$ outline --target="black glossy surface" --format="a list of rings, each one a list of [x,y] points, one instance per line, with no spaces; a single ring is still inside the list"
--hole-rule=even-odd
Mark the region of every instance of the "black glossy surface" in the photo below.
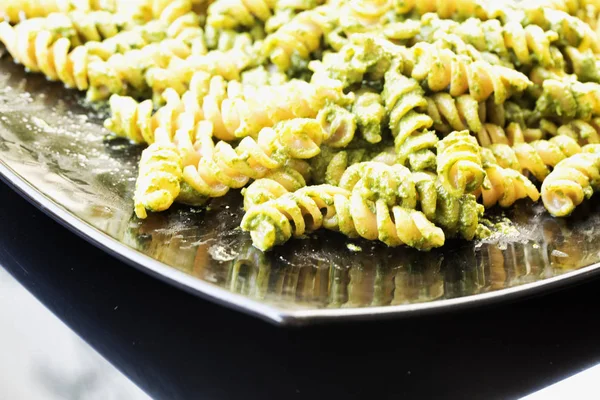
[[[79,96],[32,74],[28,74],[6,57],[0,61],[0,171],[23,190],[26,186],[50,212],[94,240],[137,266],[188,289],[278,322],[301,323],[347,317],[377,318],[458,306],[544,288],[540,286],[571,272],[593,265],[597,272],[600,268],[600,241],[595,228],[600,222],[600,205],[595,199],[582,205],[570,219],[554,219],[540,206],[523,202],[506,213],[516,228],[511,233],[482,242],[448,241],[445,247],[427,254],[406,248],[391,249],[379,244],[363,241],[352,242],[360,251],[351,250],[349,239],[335,233],[319,232],[304,240],[296,240],[265,254],[252,247],[248,235],[237,229],[242,213],[239,193],[211,200],[206,208],[174,207],[167,212],[153,215],[142,222],[133,215],[132,194],[140,148],[121,141],[104,139],[100,116],[79,104]]]
[[[199,299],[126,266],[80,239],[27,203],[0,182],[0,263],[49,308],[102,354],[156,399],[385,399],[466,398],[507,399],[532,392],[600,361],[600,342],[597,337],[599,280],[595,280],[541,297],[461,312],[399,320],[346,323],[297,329],[277,327]]]

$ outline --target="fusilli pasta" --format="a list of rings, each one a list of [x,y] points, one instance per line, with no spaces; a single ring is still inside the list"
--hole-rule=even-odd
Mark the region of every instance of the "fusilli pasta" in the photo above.
[[[576,154],[558,163],[554,169],[542,184],[541,195],[544,205],[549,212],[554,216],[563,217],[569,215],[584,199],[592,196],[593,192],[599,188],[600,178],[600,156],[598,145],[588,145],[582,153]]]

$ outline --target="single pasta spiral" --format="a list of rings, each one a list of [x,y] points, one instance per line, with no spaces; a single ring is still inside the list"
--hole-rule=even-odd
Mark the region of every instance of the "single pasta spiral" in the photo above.
[[[389,127],[394,138],[396,150],[399,156],[399,161],[402,165],[408,161],[413,169],[422,169],[435,168],[435,155],[432,151],[439,138],[434,133],[426,130],[433,125],[433,119],[423,112],[427,109],[427,101],[422,90],[417,81],[401,74],[396,63],[385,75],[385,84],[381,95],[387,112],[389,116]]]
[[[318,122],[313,119],[292,119],[278,124],[273,128],[262,128],[256,140],[250,137],[246,137],[234,148],[229,143],[222,141],[218,142],[213,151],[201,158],[197,166],[187,166],[184,170],[184,179],[193,188],[202,195],[210,197],[218,197],[223,196],[232,188],[240,188],[246,185],[250,179],[257,179],[265,177],[269,172],[283,167],[288,159],[307,159],[316,156],[320,151],[319,147],[326,138],[326,133]]]
[[[539,140],[528,143],[515,143],[512,147],[506,144],[492,144],[490,148],[500,166],[522,172],[528,171],[541,183],[550,173],[549,167],[553,168],[562,160],[575,154],[581,152],[581,148],[575,139],[565,135],[560,135],[547,140]]]
[[[147,210],[156,212],[163,211],[169,208],[180,194],[180,183],[182,176],[182,161],[176,147],[170,141],[167,132],[159,128],[157,135],[157,140],[142,152],[142,156],[139,165],[139,170],[134,197],[134,204],[135,212],[138,217],[143,219],[147,217]]]
[[[511,206],[517,201],[524,198],[529,198],[534,202],[538,200],[540,195],[534,184],[518,170],[503,167],[498,161],[490,149],[482,149],[484,161],[484,169],[486,173],[486,182],[480,189],[481,196],[483,204],[487,209],[497,204],[505,208]]]
[[[600,117],[595,117],[590,121],[574,120],[558,125],[549,120],[545,120],[543,126],[545,132],[553,136],[560,135],[568,136],[576,140],[580,145],[591,144],[600,144]]]
[[[487,51],[506,58],[513,57],[520,65],[529,65],[536,62],[543,66],[554,66],[554,60],[551,53],[550,46],[552,42],[558,40],[558,34],[553,31],[545,31],[537,25],[530,25],[524,26],[516,21],[510,21],[504,24],[495,19],[484,21],[474,18],[470,18],[461,23],[450,20],[442,20],[436,14],[430,13],[422,16],[421,20],[423,36],[429,40],[439,39],[440,34],[455,34],[467,43],[474,46],[478,51]]]
[[[307,187],[251,208],[244,217],[241,225],[243,230],[250,232],[254,246],[264,251],[286,242],[293,236],[297,237],[322,227],[342,233],[352,238],[363,237],[371,240],[380,239],[390,246],[406,245],[426,250],[443,245],[445,238],[442,230],[427,220],[421,212],[396,206],[390,207],[383,198],[374,203],[363,199],[357,191],[351,193],[341,188],[329,185],[319,185]]]
[[[579,119],[587,121],[591,120],[594,116],[600,116],[600,84],[590,82],[584,83],[569,79],[560,80],[552,79],[548,79],[543,82],[543,91],[536,103],[536,110],[540,115],[548,117],[557,117]]]
[[[331,18],[328,14],[334,12],[327,6],[322,6],[312,10],[304,11],[297,15],[288,23],[284,25],[275,32],[267,36],[264,42],[263,53],[270,57],[271,61],[283,71],[287,70],[300,61],[304,61],[309,59],[311,54],[320,47],[322,37],[331,29]]]
[[[384,120],[386,116],[385,108],[383,104],[383,100],[379,94],[368,90],[361,90],[356,93],[356,98],[352,108],[352,112],[356,117],[357,127],[362,137],[368,142],[373,144],[381,142],[382,138],[382,128]]]
[[[426,97],[428,105],[427,108],[428,114],[433,120],[433,127],[439,132],[444,133],[448,133],[455,130],[467,130],[477,133],[483,130],[483,118],[481,114],[485,114],[485,105],[479,102],[469,95],[462,95],[455,98],[447,93],[437,93],[433,95]]]
[[[439,43],[432,44],[421,42],[411,48],[415,63],[410,75],[415,79],[426,83],[429,90],[436,92],[448,89],[450,94],[455,97],[468,93],[479,102],[485,100],[493,94],[496,104],[502,103],[515,92],[522,92],[531,85],[531,81],[523,74],[513,69],[498,65],[492,65],[482,60],[473,61],[468,56],[456,54],[450,49],[441,47]]]
[[[12,23],[15,23],[22,19],[30,19],[38,17],[45,17],[52,13],[58,12],[65,13],[76,10],[84,12],[99,11],[117,12],[124,7],[114,0],[86,0],[82,1],[74,0],[3,0],[0,4],[0,17]]]
[[[371,162],[362,162],[352,165],[345,171],[340,180],[339,186],[344,189],[352,192],[356,189],[361,191],[361,196],[367,199],[373,200],[382,199],[391,204],[400,206],[404,208],[415,209],[417,204],[417,194],[415,185],[411,178],[411,173],[409,169],[399,164],[389,166],[383,163],[370,161]]]
[[[421,15],[434,12],[438,14],[441,18],[448,19],[455,17],[462,18],[474,16],[481,19],[488,19],[488,5],[486,1],[482,0],[451,0],[447,1],[443,0],[394,0],[394,7],[396,12],[402,14],[407,14],[411,12]]]
[[[328,104],[318,113],[316,118],[326,132],[328,146],[334,148],[342,148],[347,146],[354,138],[357,126],[356,117],[350,112],[341,106],[334,104]]]
[[[591,82],[600,83],[600,59],[597,54],[594,53],[590,50],[581,51],[574,47],[570,46],[565,48],[566,58],[569,62],[574,74],[575,74],[580,82]]]
[[[582,50],[590,49],[595,53],[600,53],[600,43],[595,33],[589,25],[577,18],[563,11],[553,9],[546,7],[532,7],[520,7],[518,15],[507,14],[504,22],[520,21],[525,25],[535,25],[540,26],[543,30],[556,32],[558,36],[557,44],[564,46],[572,46]]]
[[[441,183],[451,196],[458,196],[476,191],[482,184],[485,177],[485,173],[482,167],[482,163],[480,151],[480,147],[474,137],[470,136],[468,131],[456,131],[451,133],[436,144],[437,152],[437,172]]]
[[[586,145],[582,153],[576,154],[560,162],[545,180],[542,185],[541,192],[542,199],[545,207],[553,216],[560,217],[568,216],[584,199],[592,196],[593,192],[599,188],[600,180],[600,150],[597,145]]]
[[[464,194],[460,196],[454,196],[447,192],[437,175],[430,172],[415,172],[411,174],[411,179],[414,183],[418,197],[418,207],[428,219],[443,229],[447,237],[459,236],[467,240],[472,240],[476,235],[480,226],[480,219],[483,214],[483,206],[477,203],[475,195],[471,194]]]
[[[264,23],[272,16],[272,12],[277,3],[277,0],[216,0],[208,7],[208,13],[207,24],[215,28],[222,29],[233,29],[242,26],[251,27],[255,25],[257,19]]]
[[[162,22],[156,21],[152,21],[145,24],[136,26],[131,29],[122,31],[111,37],[100,42],[94,41],[86,42],[85,45],[88,49],[90,54],[98,57],[103,60],[107,60],[113,55],[118,53],[122,54],[135,49],[140,49],[149,44],[159,42],[164,40],[168,37],[165,31],[165,26]]]
[[[525,128],[517,122],[509,122],[505,130],[499,125],[492,123],[485,123],[482,130],[476,133],[476,136],[479,144],[484,147],[488,147],[494,144],[501,144],[514,145],[518,143],[528,143],[536,140],[540,140],[544,137],[544,133],[542,129],[534,128]]]
[[[365,32],[374,29],[380,29],[382,19],[393,7],[392,0],[350,0],[343,9],[340,16],[340,24],[345,33],[349,36],[354,33],[361,32]]]
[[[459,196],[453,196],[447,192],[436,174],[429,172],[416,172],[412,173],[406,168],[396,164],[387,165],[381,162],[372,161],[355,164],[348,168],[339,182],[339,186],[353,193],[357,187],[361,192],[361,196],[369,200],[374,200],[382,199],[406,209],[413,209],[423,212],[427,219],[443,229],[446,237],[458,235],[468,240],[473,239],[479,227],[479,220],[483,212],[483,207],[477,204],[476,197],[470,193]]]
[[[280,197],[287,193],[294,192],[306,186],[306,180],[302,173],[293,167],[287,166],[280,169],[270,172],[266,177],[258,179],[253,182],[247,187],[241,190],[244,197],[244,210],[248,210],[252,207]],[[296,160],[295,161],[304,163],[304,161]],[[305,171],[309,169],[304,166]]]
[[[104,126],[115,135],[126,138],[136,143],[153,143],[156,130],[162,127],[171,139],[184,122],[180,119],[182,115],[191,115],[192,119],[190,129],[194,129],[202,115],[198,113],[196,99],[192,92],[186,92],[185,96],[180,96],[174,89],[168,89],[162,94],[166,104],[153,113],[153,104],[151,100],[146,100],[139,103],[131,97],[126,96],[112,95],[109,101],[112,116],[105,121]]]
[[[178,93],[183,94],[189,87],[190,82],[195,73],[199,71],[203,71],[212,75],[217,75],[221,76],[226,80],[240,80],[240,75],[243,70],[250,66],[253,61],[251,56],[252,52],[252,41],[250,37],[246,35],[238,35],[236,43],[233,48],[226,51],[214,50],[204,54],[193,54],[184,59],[180,58],[173,58],[169,64],[165,68],[157,67],[150,68],[146,73],[146,79],[155,96],[159,96],[166,88],[174,88]]]
[[[327,146],[323,146],[319,155],[311,160],[311,176],[314,183],[320,184],[325,183],[338,186],[341,179],[346,170],[352,165],[377,158],[377,150],[373,151],[369,151],[363,148],[353,149],[334,149]],[[382,160],[384,156],[379,157],[376,161],[385,162],[390,165],[396,163],[397,158],[394,148],[390,147],[385,154],[385,160]]]
[[[324,81],[331,79],[338,81],[345,88],[364,80],[379,81],[383,80],[384,74],[390,67],[393,56],[393,51],[406,51],[403,47],[393,45],[390,41],[368,34],[356,34],[351,36],[350,40],[342,45],[338,51],[332,52],[325,52],[321,60],[309,61],[308,68],[314,72],[312,81]]]
[[[220,76],[212,77],[209,94],[203,99],[202,105],[205,118],[213,123],[215,129],[214,136],[222,140],[231,140],[248,136],[255,137],[262,128],[273,126],[278,122],[294,118],[314,118],[317,114],[328,102],[341,103],[349,101],[349,97],[345,95],[340,88],[297,80],[292,80],[281,85],[275,86],[254,87],[248,85],[232,90],[232,82],[228,86]]]

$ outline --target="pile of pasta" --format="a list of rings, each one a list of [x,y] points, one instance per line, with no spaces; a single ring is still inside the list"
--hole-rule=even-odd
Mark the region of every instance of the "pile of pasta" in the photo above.
[[[142,154],[134,198],[136,216],[167,210],[175,202],[199,206],[234,189],[243,190],[245,215],[240,228],[249,232],[255,246],[263,251],[319,229],[328,229],[355,238],[381,241],[389,246],[407,245],[424,251],[442,246],[447,238],[476,239],[490,234],[491,224],[486,222],[486,209],[511,206],[518,201],[540,201],[556,217],[567,216],[600,186],[600,0],[534,0],[521,3],[477,0],[0,0],[0,39],[16,62],[85,93],[89,102],[109,101],[111,115],[104,125],[113,134],[147,146]]]

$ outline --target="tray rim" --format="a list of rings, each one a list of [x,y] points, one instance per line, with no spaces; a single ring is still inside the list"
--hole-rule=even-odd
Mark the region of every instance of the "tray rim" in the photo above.
[[[296,310],[280,308],[227,290],[187,274],[137,251],[89,224],[37,189],[4,161],[0,159],[0,179],[24,198],[44,213],[76,235],[119,260],[149,275],[198,297],[261,319],[276,325],[289,326],[299,326],[317,323],[356,320],[373,320],[387,318],[397,318],[444,312],[514,300],[524,297],[547,293],[582,281],[600,274],[600,262],[556,276],[512,287],[484,293],[449,299],[436,300],[421,303],[355,308]]]

